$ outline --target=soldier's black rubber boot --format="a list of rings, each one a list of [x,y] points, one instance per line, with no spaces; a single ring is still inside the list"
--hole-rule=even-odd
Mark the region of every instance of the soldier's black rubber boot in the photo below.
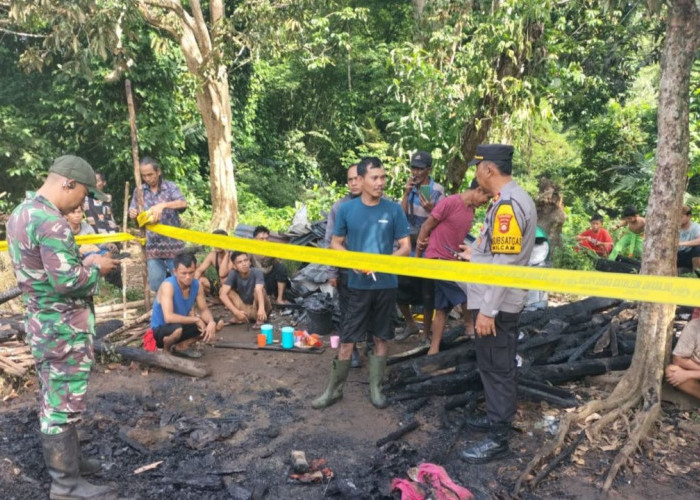
[[[509,441],[510,433],[510,424],[500,423],[498,424],[492,424],[488,437],[478,442],[470,448],[461,451],[460,454],[461,459],[467,462],[476,464],[489,462],[498,459],[504,458],[510,455]]]
[[[102,469],[102,463],[99,459],[88,458],[83,456],[80,444],[80,439],[78,433],[75,433],[77,443],[79,460],[79,471],[82,476],[88,476],[94,474],[98,472]]]
[[[323,394],[317,398],[312,403],[313,409],[320,409],[328,407],[342,399],[343,395],[343,387],[349,372],[351,361],[334,359],[332,363],[330,378],[327,386]]]
[[[387,356],[377,356],[373,354],[370,354],[369,359],[369,374],[370,396],[371,403],[377,408],[381,409],[387,407],[388,403],[385,396],[382,394],[381,386],[385,371],[387,362]]]
[[[79,449],[77,432],[74,426],[70,425],[65,432],[53,435],[41,434],[42,447],[47,468],[52,480],[50,491],[50,500],[73,500],[96,499],[117,500],[117,491],[112,486],[100,486],[89,483],[79,475]]]

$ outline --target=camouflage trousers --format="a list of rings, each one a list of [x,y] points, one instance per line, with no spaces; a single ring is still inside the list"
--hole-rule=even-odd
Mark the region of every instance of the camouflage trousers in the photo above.
[[[40,412],[39,416],[41,432],[45,434],[58,434],[65,431],[65,425],[80,421],[82,413],[85,409],[85,398],[90,373],[94,360],[92,335],[88,333],[74,333],[68,342],[36,342],[36,336],[31,343],[38,377],[40,385]],[[41,349],[51,346],[47,349]]]

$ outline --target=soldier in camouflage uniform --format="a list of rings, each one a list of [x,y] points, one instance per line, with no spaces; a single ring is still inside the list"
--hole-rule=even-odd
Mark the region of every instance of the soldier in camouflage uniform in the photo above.
[[[116,498],[116,490],[107,486],[96,486],[84,480],[80,474],[96,472],[101,468],[100,462],[81,459],[76,424],[85,408],[84,399],[93,360],[94,313],[91,298],[98,290],[100,275],[107,275],[119,261],[95,254],[82,261],[70,227],[63,215],[81,205],[85,195],[104,196],[96,187],[96,178],[91,166],[83,159],[70,155],[57,158],[50,169],[46,181],[36,193],[29,193],[25,201],[14,210],[7,224],[8,248],[25,306],[27,341],[34,356],[41,392],[40,429],[46,464],[52,480],[50,499],[99,498]]]

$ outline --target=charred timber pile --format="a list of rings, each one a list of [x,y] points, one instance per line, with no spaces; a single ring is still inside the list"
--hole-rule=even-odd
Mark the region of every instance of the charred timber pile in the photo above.
[[[578,404],[574,394],[555,385],[617,370],[623,370],[629,367],[636,342],[637,316],[635,304],[612,299],[589,298],[561,306],[522,314],[519,325],[518,360],[518,392],[521,399],[533,401],[545,401],[558,407],[572,407]],[[428,348],[419,348],[392,356],[388,362],[391,366],[385,383],[387,392],[393,401],[400,401],[424,398],[436,395],[458,395],[459,405],[465,405],[483,389],[478,374],[473,340],[458,336],[464,331],[461,325],[445,333],[440,353],[432,356],[423,356]],[[677,325],[682,325],[683,318]]]

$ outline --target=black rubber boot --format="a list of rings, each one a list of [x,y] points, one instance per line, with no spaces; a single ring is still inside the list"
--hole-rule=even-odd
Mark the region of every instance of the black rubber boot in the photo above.
[[[351,360],[351,368],[358,368],[362,366],[359,353],[357,346],[356,345],[353,349]]]
[[[80,476],[79,467],[79,448],[76,428],[71,424],[64,433],[52,435],[42,434],[41,439],[46,465],[52,480],[50,491],[50,500],[104,499],[117,500],[116,490],[110,486],[100,486],[89,483]]]
[[[461,451],[460,454],[461,459],[467,462],[476,464],[489,462],[493,460],[504,458],[510,455],[509,441],[510,433],[510,424],[500,423],[498,424],[492,424],[488,437],[477,443],[470,448]]]
[[[482,432],[488,432],[491,428],[491,423],[487,415],[473,415],[473,414],[466,418],[466,423],[468,428],[473,431]]]
[[[78,433],[75,433],[78,451],[79,461],[79,469],[80,475],[85,476],[93,475],[98,472],[102,469],[102,462],[97,459],[88,458],[83,456],[80,443],[80,439]]]
[[[369,373],[370,399],[373,405],[377,408],[385,408],[388,404],[386,398],[382,393],[381,386],[385,371],[387,362],[387,356],[377,356],[373,354],[370,354],[369,359]]]
[[[320,409],[328,407],[342,399],[343,395],[343,387],[348,375],[351,361],[334,359],[332,363],[330,378],[327,386],[323,394],[312,402],[313,409]]]

